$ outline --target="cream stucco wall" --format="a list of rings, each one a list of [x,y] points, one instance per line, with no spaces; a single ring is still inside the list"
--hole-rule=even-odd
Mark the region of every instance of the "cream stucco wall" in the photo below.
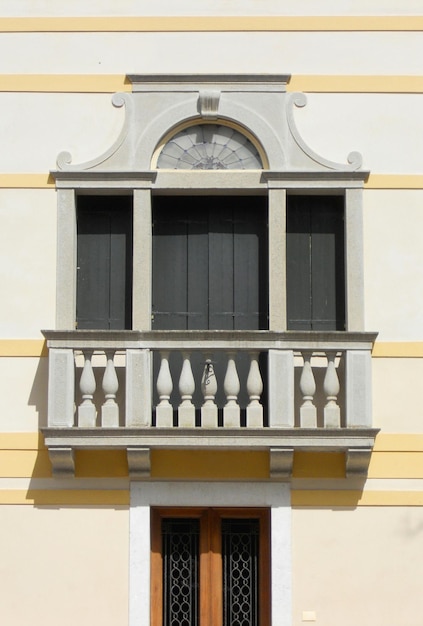
[[[420,586],[423,573],[423,562],[420,556],[423,546],[423,509],[418,507],[378,508],[369,507],[353,509],[293,509],[293,626],[301,625],[303,610],[316,612],[316,623],[331,626],[356,626],[360,624],[364,626],[419,626],[422,614]]]
[[[41,337],[40,329],[54,326],[55,315],[56,271],[56,195],[54,191],[28,189],[22,190],[0,189],[0,289],[1,295],[0,338],[16,338]],[[15,123],[11,128],[11,132],[17,132]],[[43,143],[40,137],[39,144]]]
[[[135,33],[59,33],[0,33],[0,73],[54,73],[58,74],[87,73],[102,73],[231,72],[247,72],[311,74],[421,74],[421,62],[423,43],[419,33],[355,32],[196,32],[167,33],[159,32]],[[28,48],[32,50],[30,57],[23,52]]]
[[[26,626],[30,623],[48,626],[67,626],[99,624],[106,626],[128,626],[128,549],[129,523],[128,510],[124,508],[78,507],[35,507],[2,505],[0,509],[0,551],[2,555],[0,563],[0,622],[12,626]]]

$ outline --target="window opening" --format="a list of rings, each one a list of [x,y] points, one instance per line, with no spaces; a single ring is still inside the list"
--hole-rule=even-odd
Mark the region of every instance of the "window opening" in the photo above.
[[[132,325],[132,196],[100,196],[86,195],[77,198],[77,329],[130,329]]]
[[[288,329],[303,330],[345,330],[344,209],[344,198],[340,196],[327,196],[293,195],[287,197],[287,237],[286,256]]]

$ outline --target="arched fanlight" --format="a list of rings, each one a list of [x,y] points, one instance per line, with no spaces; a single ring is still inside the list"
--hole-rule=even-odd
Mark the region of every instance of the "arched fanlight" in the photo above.
[[[233,128],[227,126],[215,124],[202,124],[187,127],[176,134],[165,144],[158,157],[157,168],[166,169],[215,170],[235,169],[239,170],[252,169],[263,169],[261,158],[257,149],[249,138]]]

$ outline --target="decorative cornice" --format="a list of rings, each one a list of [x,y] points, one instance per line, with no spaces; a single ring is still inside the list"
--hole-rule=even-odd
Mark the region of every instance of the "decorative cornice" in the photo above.
[[[151,91],[164,89],[168,91],[174,89],[177,83],[178,91],[198,91],[201,85],[207,86],[210,90],[211,86],[218,88],[219,87],[224,91],[262,91],[264,86],[267,91],[286,91],[286,85],[291,78],[291,74],[175,74],[129,74],[125,77],[132,83],[133,92],[144,91]]]

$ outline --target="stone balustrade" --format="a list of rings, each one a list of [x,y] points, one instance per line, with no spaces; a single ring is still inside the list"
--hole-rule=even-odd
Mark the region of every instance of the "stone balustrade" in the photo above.
[[[342,447],[340,438],[354,430],[355,434],[371,429],[371,350],[375,337],[373,333],[330,332],[212,331],[45,331],[49,352],[48,428],[44,430],[49,441],[62,439],[66,430],[73,440],[80,432],[80,447],[90,447],[90,437],[103,447],[128,447],[126,437],[138,437],[135,444],[162,447],[212,446],[225,447],[309,447],[305,439],[317,449]]]

